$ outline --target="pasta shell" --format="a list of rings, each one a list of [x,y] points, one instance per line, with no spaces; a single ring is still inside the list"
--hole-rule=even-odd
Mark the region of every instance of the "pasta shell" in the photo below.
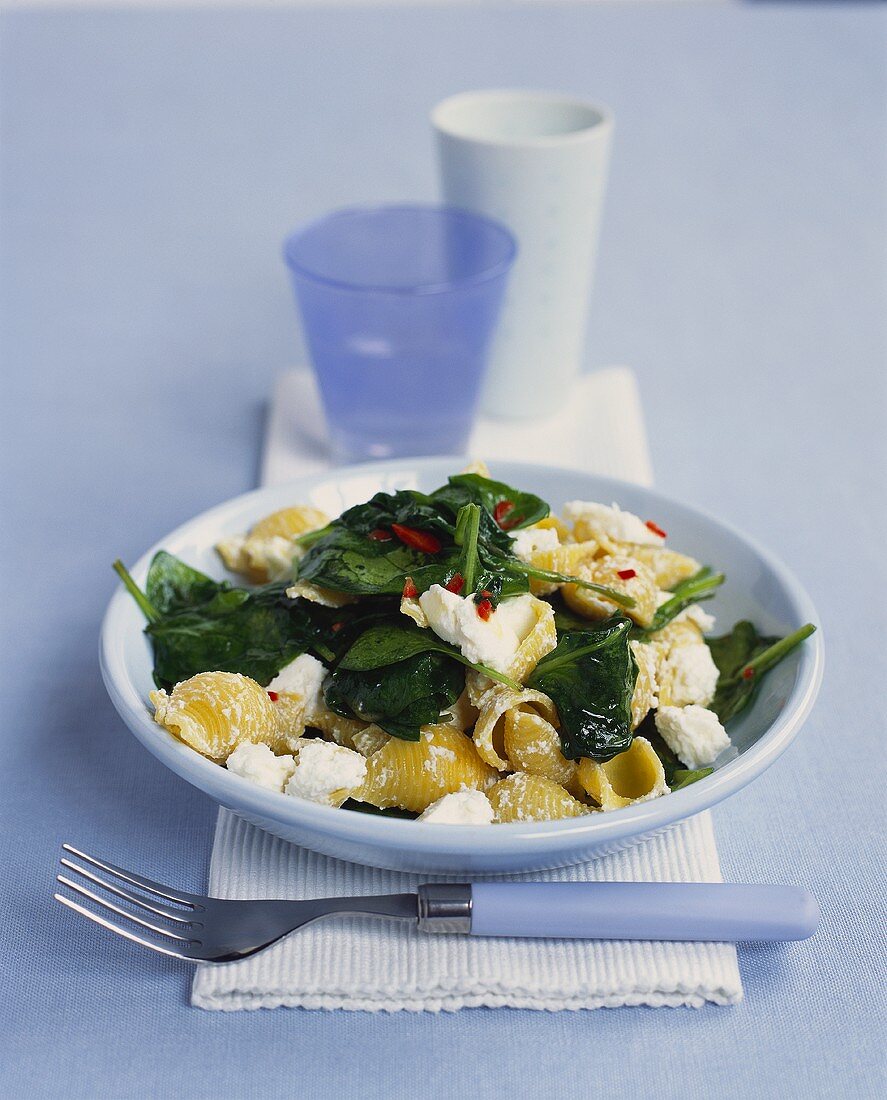
[[[646,546],[632,546],[630,555],[650,568],[660,589],[670,590],[682,581],[694,575],[702,568],[701,563],[688,556],[664,547]]]
[[[559,539],[562,544],[572,541],[573,539],[572,533],[568,525],[558,517],[554,515],[549,515],[532,526],[542,529],[551,529],[556,531]]]
[[[504,742],[505,730],[504,719],[508,712],[517,707],[524,711],[535,711],[553,725],[557,722],[557,712],[554,704],[549,697],[538,691],[528,688],[516,693],[506,686],[496,683],[489,688],[478,698],[477,705],[480,712],[473,735],[478,754],[488,765],[499,770],[508,770],[509,766]]]
[[[297,580],[294,584],[286,589],[286,594],[290,599],[302,598],[324,607],[337,608],[356,602],[356,597],[352,595],[338,592],[315,585],[310,582]]]
[[[203,672],[178,684],[169,695],[163,690],[151,692],[150,698],[155,708],[154,719],[171,733],[203,755],[217,761],[223,761],[243,742],[264,743],[273,749],[277,747],[278,727],[274,707],[265,690],[253,680],[241,674],[228,672]]]
[[[611,601],[587,589],[571,584],[564,585],[561,590],[565,600],[572,610],[592,620],[605,619],[618,610],[623,610],[626,615],[641,626],[649,625],[657,609],[659,590],[652,572],[646,565],[633,558],[614,555],[608,555],[592,562],[581,565],[574,575],[590,582],[609,587],[634,599],[635,607],[628,609],[620,609]],[[633,569],[635,575],[629,579],[620,578],[619,573]]]
[[[555,548],[539,550],[531,555],[530,563],[534,568],[552,571],[572,576],[579,576],[579,569],[585,563],[593,561],[598,549],[598,543],[593,540],[579,543],[573,542],[565,543]],[[530,590],[534,595],[541,596],[553,593],[561,586],[558,582],[545,581],[530,578]]]
[[[496,820],[501,823],[512,822],[543,821],[580,816],[590,811],[554,780],[539,776],[517,772],[498,782],[487,793],[496,814]]]
[[[335,713],[323,703],[319,707],[315,707],[310,715],[308,723],[311,727],[319,730],[323,733],[325,738],[345,747],[351,748],[356,747],[353,740],[368,728],[369,724],[360,720],[344,717]]]
[[[659,662],[659,654],[654,646],[631,640],[629,644],[638,668],[638,672],[631,704],[631,728],[636,729],[651,710],[658,705],[657,693],[658,689],[657,670]]]
[[[486,478],[490,478],[490,471],[486,462],[481,459],[473,459],[459,472],[463,474],[474,474]]]
[[[467,688],[449,709],[441,713],[439,720],[441,724],[449,725],[463,732],[470,730],[475,725],[479,713],[477,709],[472,703]]]
[[[429,627],[428,619],[418,599],[410,597],[402,597],[400,605],[400,609],[401,613],[409,617],[420,627],[424,629]]]
[[[580,761],[578,769],[578,780],[587,793],[605,812],[639,802],[645,802],[668,792],[662,763],[649,741],[642,737],[636,737],[629,749],[604,763],[585,758]]]
[[[436,724],[423,727],[418,743],[392,738],[367,759],[367,774],[363,787],[352,796],[381,808],[396,807],[415,812],[421,812],[444,795],[464,788],[485,790],[498,780],[498,774],[480,759],[470,738],[449,726]]]
[[[534,599],[532,608],[535,619],[533,627],[523,640],[507,670],[507,675],[518,682],[523,683],[543,656],[552,651],[557,646],[557,638],[553,606],[541,599]]]
[[[330,521],[324,513],[310,506],[293,506],[270,514],[256,523],[247,536],[234,536],[219,542],[216,548],[228,570],[246,575],[251,582],[260,583],[285,577],[290,573],[293,558],[300,552],[296,541],[299,535],[324,527]]]
[[[570,786],[576,778],[577,764],[563,756],[557,731],[552,724],[536,712],[516,706],[506,713],[504,723],[504,751],[512,770],[545,777],[565,787]]]
[[[390,739],[389,735],[377,725],[371,724],[353,734],[351,738],[351,747],[365,757],[369,757],[385,745]]]
[[[250,531],[250,537],[265,538],[277,536],[293,539],[308,532],[322,528],[330,522],[328,516],[318,509],[307,505],[298,505],[279,510],[259,520]]]

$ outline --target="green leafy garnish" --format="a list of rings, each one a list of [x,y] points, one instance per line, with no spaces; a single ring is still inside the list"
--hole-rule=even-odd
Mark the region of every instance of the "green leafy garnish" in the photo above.
[[[632,742],[631,719],[631,702],[637,675],[637,667],[629,646],[631,621],[620,614],[599,623],[588,623],[583,629],[562,634],[555,649],[541,659],[527,681],[527,686],[541,691],[554,701],[560,721],[559,735],[563,754],[570,759],[585,757],[605,761],[628,749]]]
[[[478,504],[484,509],[498,532],[502,533],[502,527],[494,520],[498,509],[503,512],[502,523],[507,530],[514,530],[529,526],[547,517],[550,512],[549,505],[536,495],[518,490],[504,483],[476,474],[458,474],[449,478],[447,485],[431,494],[432,499],[447,506],[454,517],[461,507],[468,503]],[[507,541],[499,540],[501,546],[508,546]]]
[[[225,582],[215,582],[162,551],[152,562],[146,586],[167,611],[163,611],[143,594],[119,561],[114,567],[148,619],[146,630],[154,649],[154,679],[158,686],[168,688],[196,674],[210,670],[240,672],[266,685],[285,665],[320,642],[321,633],[304,601],[290,601],[285,595],[286,582],[277,582],[252,590],[232,587]]]
[[[166,614],[205,602],[213,597],[220,591],[232,587],[226,582],[217,582],[169,553],[161,550],[152,559],[146,580],[145,595],[159,613]]]
[[[671,791],[674,792],[690,785],[704,778],[713,773],[714,769],[711,767],[706,767],[692,770],[684,769],[677,769],[673,772],[672,781],[669,785]]]
[[[620,607],[631,609],[637,605],[633,597],[609,587],[588,581],[582,578],[532,566],[518,559],[511,563],[508,567],[522,573],[528,577],[563,584],[569,583],[581,588],[592,591]]]
[[[415,812],[401,809],[396,807],[390,807],[382,808],[354,799],[347,799],[341,808],[374,815],[412,820],[417,818],[419,814]]]
[[[724,725],[749,705],[763,675],[782,660],[816,630],[812,624],[807,624],[784,638],[762,637],[751,622],[744,620],[737,623],[729,634],[706,640],[719,671],[719,677],[714,699],[711,706]]]
[[[645,628],[635,627],[634,634],[648,635],[662,629],[682,611],[693,604],[711,598],[719,586],[724,583],[725,577],[724,573],[714,573],[710,567],[704,567],[691,577],[679,583],[671,592],[670,598],[657,609],[649,626]]]
[[[463,579],[464,591],[468,594],[474,592],[479,563],[479,553],[478,546],[481,512],[481,508],[476,504],[467,504],[461,508],[458,514],[454,538],[456,545],[461,547],[460,566],[459,570]]]
[[[453,705],[464,690],[464,671],[460,665],[437,652],[425,651],[416,653],[394,663],[363,670],[347,668],[342,661],[324,683],[324,695],[329,708],[341,715],[375,723],[392,736],[411,741],[419,741],[421,726],[437,721],[442,711]]]

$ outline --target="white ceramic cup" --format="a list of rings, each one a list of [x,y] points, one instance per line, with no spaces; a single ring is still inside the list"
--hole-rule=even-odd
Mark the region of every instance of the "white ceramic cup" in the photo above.
[[[607,174],[613,121],[605,108],[559,93],[512,90],[488,90],[458,94],[441,102],[432,110],[431,119],[437,138],[444,202],[490,216],[506,224],[517,238],[518,251],[494,343],[484,390],[483,405],[486,414],[506,418],[524,418],[552,413],[568,399],[571,385],[581,370],[596,243]]]

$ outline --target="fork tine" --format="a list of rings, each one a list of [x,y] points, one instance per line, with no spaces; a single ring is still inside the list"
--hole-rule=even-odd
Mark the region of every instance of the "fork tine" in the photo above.
[[[199,903],[203,900],[197,896],[181,891],[177,894],[172,892],[171,888],[162,884],[100,860],[77,849],[67,843],[62,844],[63,849],[98,868],[130,884],[157,895],[167,900],[192,908],[203,908]]]
[[[193,954],[167,947],[137,934],[112,922],[82,906],[78,903],[60,894],[56,893],[53,898],[65,906],[104,928],[113,932],[124,938],[161,954],[185,960],[194,963],[201,961],[199,957]]]
[[[60,858],[60,864],[118,897],[142,908],[147,911],[179,923],[190,924],[189,917],[184,915],[182,909],[176,910],[159,904],[152,904],[145,897],[123,889],[103,879],[89,870],[65,858]]]
[[[180,935],[173,931],[154,924],[120,907],[108,900],[102,898],[86,887],[74,882],[63,875],[57,875],[57,881],[84,897],[94,902],[98,905],[144,928],[173,940],[185,943],[191,942],[190,937]]]

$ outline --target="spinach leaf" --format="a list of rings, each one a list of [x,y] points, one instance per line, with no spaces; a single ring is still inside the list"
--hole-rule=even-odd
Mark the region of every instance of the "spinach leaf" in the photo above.
[[[714,699],[711,706],[723,724],[736,716],[751,702],[762,676],[772,668],[815,631],[815,627],[809,623],[782,639],[760,636],[751,622],[744,620],[737,623],[729,634],[706,640],[719,671],[719,677]]]
[[[348,509],[329,526],[342,526],[356,533],[367,535],[378,529],[389,529],[394,523],[434,534],[451,543],[453,527],[447,516],[443,515],[431,497],[413,490],[400,490],[392,494],[379,492],[368,501]]]
[[[396,818],[409,819],[416,819],[419,815],[418,813],[401,809],[396,807],[390,807],[382,808],[354,799],[347,799],[341,808],[369,814]]]
[[[298,567],[298,578],[336,591],[356,595],[381,595],[400,596],[408,576],[420,592],[437,583],[444,584],[456,571],[460,553],[454,542],[455,525],[428,497],[413,491],[400,491],[393,494],[377,493],[370,501],[347,510],[310,544]],[[438,551],[430,554],[406,545],[390,532],[395,524],[432,536],[441,545]]]
[[[363,670],[349,669],[342,661],[325,682],[324,693],[327,705],[338,714],[376,723],[390,735],[409,741],[419,741],[420,726],[437,721],[442,711],[453,705],[464,689],[464,670],[456,663],[437,652],[419,652],[395,663]]]
[[[113,566],[149,621],[146,630],[154,650],[154,679],[158,686],[167,688],[202,671],[228,671],[242,673],[266,685],[284,665],[311,648],[322,649],[323,625],[314,619],[314,606],[302,600],[292,601],[285,596],[286,580],[252,590],[231,587],[227,582],[215,582],[168,555],[158,556],[153,564],[152,591],[159,607],[140,591],[120,561]]]
[[[298,564],[298,578],[335,591],[355,595],[379,595],[400,596],[407,578],[411,578],[420,593],[435,584],[444,584],[458,568],[459,549],[451,545],[432,555],[408,547],[397,540],[381,541],[372,540],[368,536],[334,524],[327,535],[312,546]]]
[[[340,661],[339,669],[362,672],[379,669],[425,653],[438,654],[475,670],[516,690],[520,690],[520,684],[503,674],[485,665],[469,661],[459,650],[440,639],[429,629],[424,629],[411,622],[403,624],[384,624],[372,627],[361,635]]]
[[[505,541],[501,540],[502,529],[494,519],[497,506],[512,505],[506,511],[501,521],[507,530],[517,529],[529,526],[548,516],[550,511],[549,505],[536,495],[518,490],[504,483],[476,474],[460,474],[448,478],[448,484],[431,494],[432,499],[447,506],[455,517],[461,507],[468,503],[475,503],[482,507],[493,522],[495,530],[484,534],[506,548],[510,541],[506,533]]]
[[[631,621],[618,614],[600,623],[589,623],[581,630],[562,633],[555,649],[541,659],[526,684],[548,695],[554,701],[560,720],[559,734],[563,754],[571,760],[586,756],[603,762],[627,749],[632,742],[631,719],[631,702],[637,675],[637,668],[629,646]]]
[[[676,769],[673,774],[672,781],[669,785],[672,792],[682,789],[713,773],[714,769],[711,766],[692,770],[682,769]]]
[[[634,626],[634,635],[648,635],[662,629],[682,611],[693,604],[711,598],[717,589],[726,579],[724,573],[714,573],[711,568],[706,566],[691,577],[681,582],[672,590],[669,600],[657,609],[649,626],[645,628]]]
[[[218,582],[188,565],[170,553],[161,550],[152,559],[146,580],[145,594],[155,609],[162,614],[203,603],[211,599],[221,590],[231,588],[227,582]]]
[[[146,632],[153,642],[155,662],[154,679],[158,686],[169,687],[200,672],[211,671],[238,672],[266,685],[283,666],[311,648],[317,638],[317,631],[305,602],[289,600],[285,595],[286,582],[279,582],[251,591],[236,588],[220,589],[212,599],[195,607],[172,612],[148,624]]]

